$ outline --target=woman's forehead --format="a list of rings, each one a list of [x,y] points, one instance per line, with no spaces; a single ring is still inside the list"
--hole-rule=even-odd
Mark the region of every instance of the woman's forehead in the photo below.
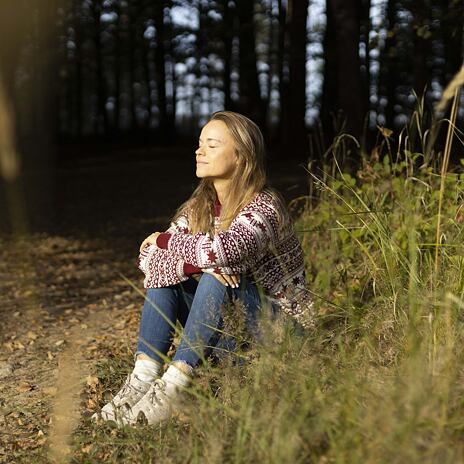
[[[207,123],[203,128],[200,135],[200,139],[207,138],[212,138],[218,140],[223,141],[230,138],[229,132],[226,124],[221,121],[214,121],[214,120]]]

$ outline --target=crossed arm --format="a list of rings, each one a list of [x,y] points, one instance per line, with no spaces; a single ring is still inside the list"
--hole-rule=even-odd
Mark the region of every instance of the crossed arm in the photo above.
[[[159,248],[168,250],[190,265],[194,266],[204,272],[209,272],[225,285],[238,286],[240,273],[253,263],[275,241],[278,225],[278,219],[276,209],[270,206],[259,211],[250,211],[239,214],[228,229],[219,231],[212,237],[206,233],[192,234],[188,232],[188,225],[187,218],[181,216],[177,222],[172,224],[166,233],[155,232],[149,235],[141,244],[140,252],[148,245],[153,245]]]

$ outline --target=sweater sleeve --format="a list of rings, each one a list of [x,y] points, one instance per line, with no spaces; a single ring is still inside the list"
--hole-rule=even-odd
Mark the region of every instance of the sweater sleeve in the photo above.
[[[172,252],[188,263],[201,268],[219,268],[243,271],[249,268],[259,257],[275,243],[279,224],[278,214],[275,206],[270,202],[257,204],[256,207],[245,208],[234,220],[228,230],[218,232],[213,238],[207,233],[198,233],[193,235],[188,233],[173,233],[168,242],[168,250]]]
[[[167,249],[168,247],[168,242],[171,235],[170,233],[160,233],[157,238],[156,240],[156,244],[159,248],[163,249]]]
[[[144,284],[144,288],[154,288],[165,287],[179,283],[188,279],[184,271],[185,262],[180,258],[168,250],[163,250],[153,245],[150,245],[145,247],[139,255],[138,262],[138,267],[145,275]]]

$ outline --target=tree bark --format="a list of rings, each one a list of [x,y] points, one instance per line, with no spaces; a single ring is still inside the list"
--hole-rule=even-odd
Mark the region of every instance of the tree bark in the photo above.
[[[261,96],[257,68],[257,59],[255,45],[254,6],[254,1],[248,0],[236,0],[237,12],[239,23],[239,67],[240,71],[239,86],[239,107],[241,111],[255,122],[262,128],[265,122],[264,117],[264,106]]]
[[[233,105],[231,97],[231,81],[232,59],[233,24],[232,13],[229,4],[229,0],[222,0],[222,5],[224,28],[224,68],[223,79],[224,101],[224,108],[227,110],[232,110]]]
[[[308,149],[309,148],[307,139],[305,119],[306,111],[306,58],[307,30],[306,26],[308,10],[308,0],[289,0],[288,5],[288,13],[290,18],[289,39],[289,94],[288,103],[290,108],[286,111],[287,117],[283,124],[288,128],[284,131],[283,144],[289,149],[292,156],[302,156],[307,157]]]
[[[444,55],[446,59],[443,80],[443,84],[445,87],[459,70],[463,63],[464,54],[463,45],[463,40],[464,4],[462,1],[450,0],[442,0],[442,26],[445,52]]]
[[[387,7],[387,20],[388,28],[384,51],[382,53],[380,61],[381,67],[380,85],[379,94],[386,96],[387,102],[385,110],[385,125],[392,129],[395,127],[395,116],[396,94],[397,65],[398,55],[398,46],[397,39],[398,31],[396,26],[397,22],[397,17],[396,0],[389,0]]]
[[[166,80],[165,57],[165,35],[164,12],[165,1],[161,0],[154,3],[155,8],[154,13],[154,19],[156,31],[155,65],[155,77],[157,89],[157,94],[158,100],[157,102],[159,118],[158,128],[161,137],[165,137],[168,126],[167,101],[166,94]]]
[[[413,16],[412,26],[413,32],[414,51],[412,59],[413,65],[413,87],[420,98],[430,83],[431,77],[431,71],[429,61],[430,57],[431,33],[431,28],[429,22],[431,13],[428,0],[414,0],[409,3],[411,12]]]
[[[323,110],[325,126],[324,130],[326,134],[334,131],[329,124],[331,112],[341,110],[345,119],[344,130],[356,137],[361,136],[365,109],[365,101],[361,81],[359,50],[360,26],[362,9],[360,0],[327,0],[327,25],[325,37],[325,60]]]
[[[102,32],[101,28],[101,24],[102,0],[94,0],[92,8],[92,12],[94,23],[94,42],[96,61],[96,84],[97,106],[97,116],[95,122],[94,130],[96,134],[108,134],[109,130],[109,125],[108,116],[106,108],[107,89],[104,72],[103,73],[104,66],[103,61],[104,57],[102,47],[101,36]]]

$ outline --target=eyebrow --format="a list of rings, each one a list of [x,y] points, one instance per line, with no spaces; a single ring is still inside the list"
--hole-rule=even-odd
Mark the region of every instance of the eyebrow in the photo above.
[[[206,141],[210,141],[211,140],[216,141],[221,143],[225,143],[222,140],[213,138],[207,138]],[[200,137],[199,139],[200,143],[202,140]]]

